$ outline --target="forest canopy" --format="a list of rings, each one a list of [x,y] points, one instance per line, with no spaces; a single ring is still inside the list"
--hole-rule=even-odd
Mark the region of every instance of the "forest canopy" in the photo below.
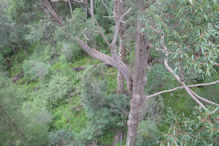
[[[184,145],[189,146],[212,145],[219,145],[219,32],[219,2],[214,0],[71,0],[0,0],[0,145],[5,146],[15,145],[20,146],[103,146],[167,146]]]

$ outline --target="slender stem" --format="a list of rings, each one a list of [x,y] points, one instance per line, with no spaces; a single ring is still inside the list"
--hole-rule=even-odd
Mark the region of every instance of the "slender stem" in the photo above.
[[[73,17],[72,7],[71,2],[71,0],[68,0],[68,2],[71,14],[71,17]]]

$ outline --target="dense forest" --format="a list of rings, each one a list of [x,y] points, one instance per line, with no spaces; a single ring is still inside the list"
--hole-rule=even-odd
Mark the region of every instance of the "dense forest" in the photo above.
[[[0,146],[133,146],[219,146],[219,140],[219,0],[214,0],[0,0]]]

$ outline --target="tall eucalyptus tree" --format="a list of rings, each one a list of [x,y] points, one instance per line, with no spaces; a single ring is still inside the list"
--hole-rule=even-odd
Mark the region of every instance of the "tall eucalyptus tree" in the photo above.
[[[215,105],[217,104],[200,96],[190,89],[190,87],[203,86],[218,83],[219,81],[216,81],[212,83],[186,86],[185,79],[193,71],[197,71],[196,74],[209,75],[215,71],[213,67],[218,56],[219,51],[217,42],[219,25],[216,19],[218,12],[218,4],[214,2],[207,2],[203,0],[199,1],[186,0],[178,1],[169,0],[164,2],[159,0],[135,0],[137,1],[114,0],[114,8],[113,15],[115,23],[114,35],[110,42],[105,36],[100,26],[96,20],[93,12],[90,8],[87,0],[84,1],[86,7],[89,12],[94,23],[98,27],[98,32],[102,37],[110,50],[112,56],[104,54],[91,47],[84,41],[80,38],[75,38],[79,46],[89,54],[90,56],[109,64],[118,69],[119,72],[118,79],[120,79],[120,73],[125,79],[130,97],[130,110],[128,118],[128,129],[126,146],[133,146],[135,142],[141,109],[145,100],[163,93],[170,92],[182,88],[184,88],[194,101],[200,105],[203,109],[207,109],[201,101]],[[154,50],[163,52],[162,61],[167,69],[176,79],[182,86],[169,90],[162,91],[151,95],[145,96],[144,90],[147,80],[147,67],[150,54],[150,50]],[[136,35],[135,41],[135,56],[134,67],[130,68],[124,62],[124,56],[120,56],[117,51],[121,54],[126,45],[123,40],[123,34],[125,29],[122,23],[124,23],[124,18],[132,12],[135,11],[136,17],[135,31]],[[170,67],[175,66],[175,70]],[[200,15],[200,19],[196,17]],[[120,47],[116,47],[118,43]],[[177,62],[174,66],[173,62]]]

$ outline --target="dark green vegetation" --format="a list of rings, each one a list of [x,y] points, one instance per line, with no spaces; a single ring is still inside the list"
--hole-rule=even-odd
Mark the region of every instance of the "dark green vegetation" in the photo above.
[[[72,38],[86,36],[89,45],[104,53],[110,54],[103,39],[98,34],[94,33],[97,29],[92,23],[82,4],[72,3],[73,12],[72,17],[69,8],[68,3],[64,2],[53,3],[52,5],[62,18],[62,26],[58,25],[43,7],[43,2],[34,0],[0,0],[0,146],[26,146],[63,145],[84,146],[89,143],[93,143],[103,146],[111,146],[114,140],[119,145],[125,145],[129,107],[129,96],[125,94],[116,94],[117,79],[117,70],[105,64],[86,55],[84,51],[78,46]],[[171,145],[219,145],[219,115],[218,108],[209,106],[207,111],[201,110],[185,91],[181,89],[170,93],[163,94],[148,100],[142,110],[142,120],[139,125],[136,146]],[[164,8],[170,15],[178,11],[177,19],[182,19],[186,25],[183,30],[181,26],[176,25],[178,31],[171,32],[169,27],[176,23],[174,19],[167,18],[168,25],[166,30],[169,38],[169,47],[174,51],[176,45],[186,41],[191,44],[197,46],[195,50],[176,50],[182,51],[180,56],[176,54],[171,64],[182,64],[188,71],[184,79],[190,84],[211,82],[219,79],[219,67],[202,64],[198,64],[198,60],[205,61],[212,56],[218,59],[219,21],[215,18],[219,11],[219,5],[217,1],[205,7],[201,5],[193,5],[198,8],[193,10],[199,14],[200,20],[193,22],[195,16],[188,13],[182,15],[183,11],[189,12],[189,2],[176,2],[175,7],[168,7],[174,0],[168,0]],[[149,95],[159,91],[176,87],[178,84],[174,77],[158,62],[163,58],[162,54],[152,50],[151,55],[150,70],[148,70],[148,82],[145,90]],[[103,18],[103,16],[112,16],[112,0],[104,4],[100,0],[95,2],[95,16],[107,37],[110,38],[113,34],[114,25],[111,18]],[[193,88],[199,95],[219,104],[219,84],[206,87]],[[198,48],[204,45],[205,39],[212,39],[212,48],[203,47],[210,53],[206,54],[207,58],[195,57],[199,52]],[[126,58],[127,62],[132,66],[134,58],[134,43],[130,41]],[[200,43],[194,44],[188,39],[195,38],[193,31],[200,30]],[[129,33],[133,32],[132,23],[134,19],[134,15],[127,20]],[[153,6],[149,12],[148,17],[153,14]],[[153,32],[146,30],[141,30],[149,34]],[[211,22],[216,25],[207,25],[207,22]],[[157,38],[149,38],[154,42]],[[133,37],[128,33],[126,37]],[[206,24],[202,29],[201,24]],[[182,30],[186,35],[181,35]],[[200,0],[205,4],[206,0]],[[199,76],[198,71],[203,74]],[[115,140],[119,136],[120,140]],[[108,9],[103,5],[107,5]],[[209,21],[203,19],[210,19]]]

